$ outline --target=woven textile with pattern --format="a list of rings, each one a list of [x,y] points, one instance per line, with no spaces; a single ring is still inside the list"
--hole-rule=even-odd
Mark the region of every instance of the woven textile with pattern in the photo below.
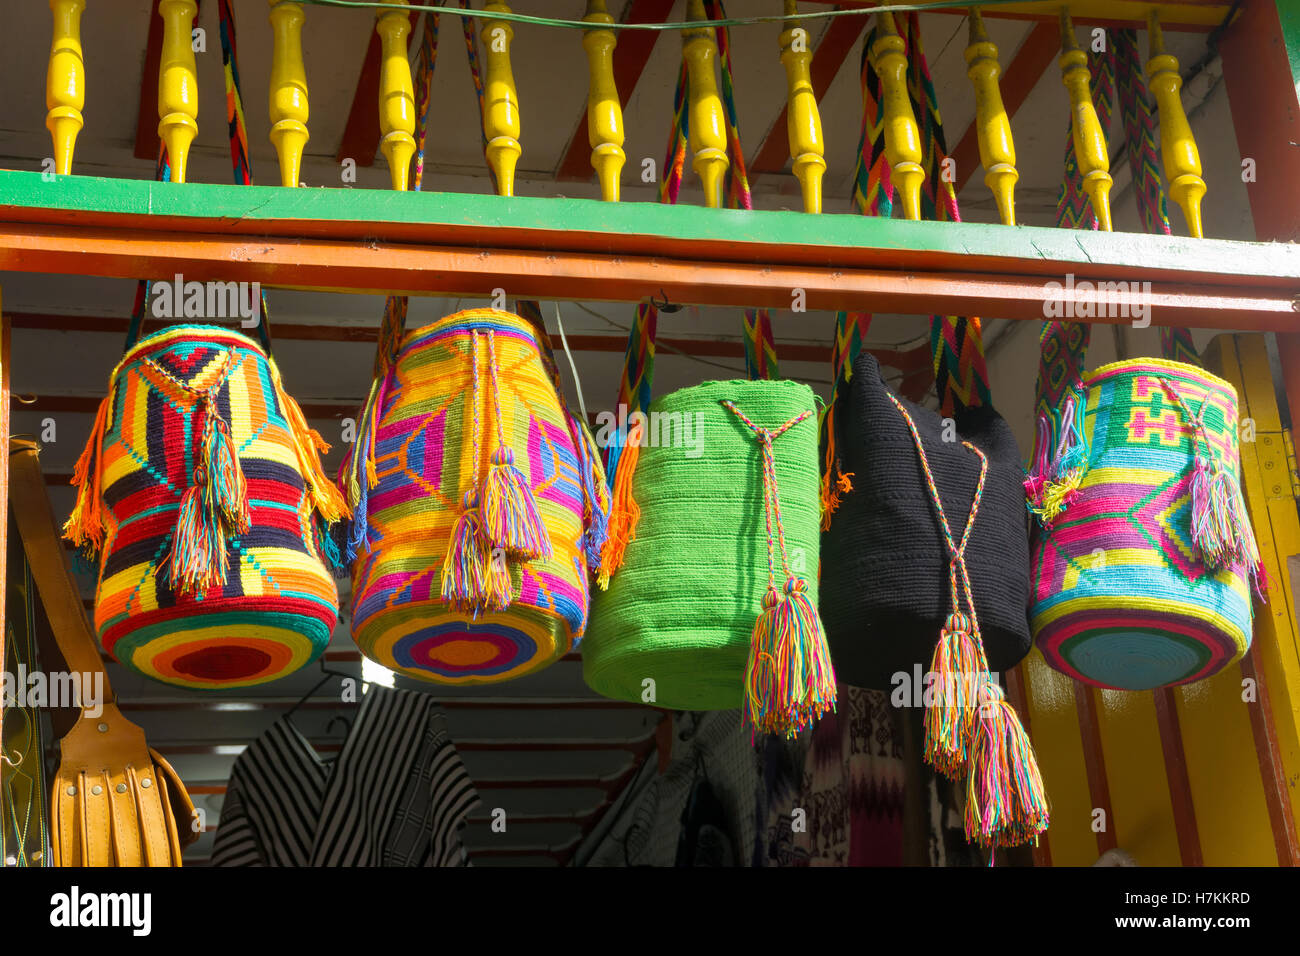
[[[568,652],[582,638],[589,600],[585,517],[587,486],[605,479],[579,426],[568,417],[541,356],[535,327],[517,315],[492,309],[472,309],[453,314],[404,336],[379,385],[372,453],[377,483],[368,489],[364,514],[364,541],[353,566],[353,636],[363,653],[387,667],[416,678],[446,684],[498,683],[542,669]],[[498,454],[498,425],[549,538],[550,554],[521,561],[499,552],[492,555],[493,569],[507,573],[505,600],[492,607],[454,609],[443,596],[444,566],[467,493],[474,491]],[[485,345],[491,333],[491,358]]]
[[[632,491],[642,513],[634,538],[628,543],[624,565],[594,602],[591,624],[583,649],[584,678],[595,691],[614,699],[642,702],[646,679],[654,680],[655,704],[674,710],[719,710],[741,707],[745,699],[745,672],[754,626],[768,591],[770,574],[761,447],[746,424],[720,403],[728,399],[753,422],[772,430],[815,408],[809,387],[789,381],[718,381],[684,389],[656,399],[650,405],[651,424],[659,422],[658,439],[641,448]],[[819,521],[816,424],[810,415],[773,441],[780,518],[791,571],[805,578],[811,607],[817,607],[816,569]]]
[[[321,473],[317,454],[325,444],[307,429],[300,410],[284,391],[276,367],[259,345],[229,328],[176,325],[153,334],[130,349],[114,371],[89,444],[78,465],[79,499],[67,532],[75,542],[99,553],[94,622],[106,650],[126,667],[173,685],[210,689],[244,687],[274,680],[314,660],[325,648],[337,618],[337,588],[324,562],[321,520],[339,520],[345,506]],[[229,502],[221,513],[206,512],[208,498],[227,492],[211,475],[246,491],[246,519],[228,524]],[[208,457],[227,470],[208,471]],[[235,461],[221,457],[227,447]]]
[[[1139,359],[1110,364],[1084,376],[1083,468],[1077,495],[1052,526],[1036,535],[1032,555],[1033,597],[1032,622],[1037,642],[1049,664],[1075,679],[1102,687],[1135,690],[1186,683],[1207,677],[1246,653],[1251,639],[1252,599],[1247,567],[1236,561],[1216,570],[1207,567],[1194,536],[1194,487],[1206,445],[1223,475],[1238,475],[1237,398],[1232,386],[1203,370],[1167,360]],[[1200,417],[1202,429],[1189,422],[1189,412]]]

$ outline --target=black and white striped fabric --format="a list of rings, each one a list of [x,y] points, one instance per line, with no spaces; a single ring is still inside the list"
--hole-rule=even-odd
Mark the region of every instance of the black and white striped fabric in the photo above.
[[[468,814],[480,801],[446,730],[444,719],[429,695],[372,686],[364,696],[357,717],[336,762],[324,763],[287,717],[276,722],[236,760],[228,785],[211,861],[213,866],[460,866],[469,863],[459,836]]]

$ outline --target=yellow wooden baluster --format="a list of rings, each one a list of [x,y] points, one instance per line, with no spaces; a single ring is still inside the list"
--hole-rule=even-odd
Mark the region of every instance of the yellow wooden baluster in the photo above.
[[[192,30],[197,11],[196,0],[159,0],[158,11],[164,22],[160,64],[158,103],[160,120],[158,131],[167,151],[172,181],[182,183],[186,181],[187,160],[190,147],[197,133],[198,89],[195,58],[192,46]]]
[[[688,107],[689,145],[693,156],[692,167],[701,178],[706,205],[711,208],[722,208],[724,176],[729,165],[724,114],[715,72],[715,64],[718,54],[714,30],[710,25],[683,31],[683,54],[687,62],[688,76]],[[702,0],[688,0],[686,19],[693,22],[707,21]]]
[[[1181,101],[1180,92],[1182,85],[1179,62],[1176,57],[1165,52],[1162,33],[1156,12],[1152,11],[1149,24],[1149,59],[1146,69],[1157,104],[1160,123],[1161,149],[1165,176],[1169,183],[1169,194],[1182,209],[1191,235],[1197,238],[1203,238],[1201,201],[1207,190],[1198,150]]]
[[[813,55],[809,45],[809,34],[798,22],[794,20],[780,36],[780,59],[785,68],[788,88],[787,97],[787,132],[793,172],[800,182],[805,212],[820,213],[822,205],[822,180],[826,167],[821,123],[816,96],[812,86],[810,72]],[[797,15],[796,0],[784,0],[785,16]]]
[[[1019,176],[1016,166],[1015,149],[1009,120],[1001,97],[999,83],[1000,69],[997,46],[988,39],[979,11],[973,8],[970,12],[969,44],[965,51],[968,75],[974,87],[976,102],[976,129],[981,161],[986,171],[984,182],[993,193],[1003,224],[1015,225],[1014,188]]]
[[[1068,12],[1063,6],[1060,15],[1062,54],[1059,60],[1063,81],[1071,99],[1073,142],[1079,171],[1082,177],[1083,187],[1089,198],[1102,230],[1112,231],[1112,223],[1109,196],[1112,183],[1106,139],[1093,103],[1090,88],[1090,75],[1087,56],[1078,46]]]
[[[46,125],[52,137],[56,174],[65,175],[71,172],[75,141],[84,124],[83,116],[85,71],[80,36],[80,19],[86,0],[49,0],[54,22],[47,75],[46,99],[47,113]]]
[[[882,11],[878,16],[877,38],[870,50],[872,65],[881,82],[881,104],[884,115],[885,151],[892,173],[892,181],[902,200],[905,219],[920,220],[920,190],[925,177],[921,162],[923,156],[918,125],[908,95],[906,77],[907,63],[904,40],[898,34],[892,13]]]
[[[482,32],[486,62],[484,124],[487,158],[496,176],[499,196],[513,196],[517,162],[521,153],[518,93],[512,71],[510,52],[514,32],[507,20],[489,20]],[[512,13],[508,4],[499,0],[489,0],[483,9],[493,13]]]
[[[592,148],[591,162],[601,185],[602,198],[606,201],[620,201],[620,174],[626,159],[623,148],[624,138],[622,110],[613,72],[612,57],[616,42],[615,31],[596,27],[585,32],[583,44],[587,54],[589,71],[589,85],[587,118],[589,143]],[[601,25],[613,24],[614,18],[607,12],[604,0],[588,0],[584,21]]]
[[[303,151],[309,138],[307,123],[309,115],[308,92],[302,46],[302,29],[305,17],[301,3],[270,0],[271,8],[269,16],[274,38],[273,45],[269,96],[270,138],[279,155],[282,185],[291,187],[299,185]]]
[[[411,161],[415,151],[414,135],[416,124],[414,89],[407,47],[407,37],[410,31],[410,19],[405,10],[379,9],[376,13],[376,30],[381,40],[381,66],[379,96],[379,115],[381,135],[380,147],[389,164],[392,185],[395,190],[407,190]],[[408,0],[391,0],[404,5]]]

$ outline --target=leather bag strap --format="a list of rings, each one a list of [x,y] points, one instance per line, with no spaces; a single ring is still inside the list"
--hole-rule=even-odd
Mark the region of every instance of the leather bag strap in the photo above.
[[[87,620],[81,598],[77,590],[49,500],[40,468],[36,443],[25,439],[12,439],[10,455],[10,491],[11,505],[31,571],[58,646],[70,671],[84,675],[102,674],[105,704],[115,699],[99,653],[98,644]]]

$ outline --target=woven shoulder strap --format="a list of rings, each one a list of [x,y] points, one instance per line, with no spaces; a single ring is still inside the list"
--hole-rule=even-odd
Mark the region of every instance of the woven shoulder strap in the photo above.
[[[251,185],[253,181],[248,156],[248,143],[238,65],[235,23],[229,0],[217,0],[227,109],[227,122],[231,152],[233,178],[236,185]],[[149,308],[153,283],[143,280],[138,283],[133,310],[123,351],[128,351],[139,340]],[[259,306],[259,320],[256,327],[258,339],[268,356],[272,353],[269,326],[269,313],[265,294],[261,295]],[[160,142],[155,178],[164,182],[170,181],[170,165],[164,144]]]

